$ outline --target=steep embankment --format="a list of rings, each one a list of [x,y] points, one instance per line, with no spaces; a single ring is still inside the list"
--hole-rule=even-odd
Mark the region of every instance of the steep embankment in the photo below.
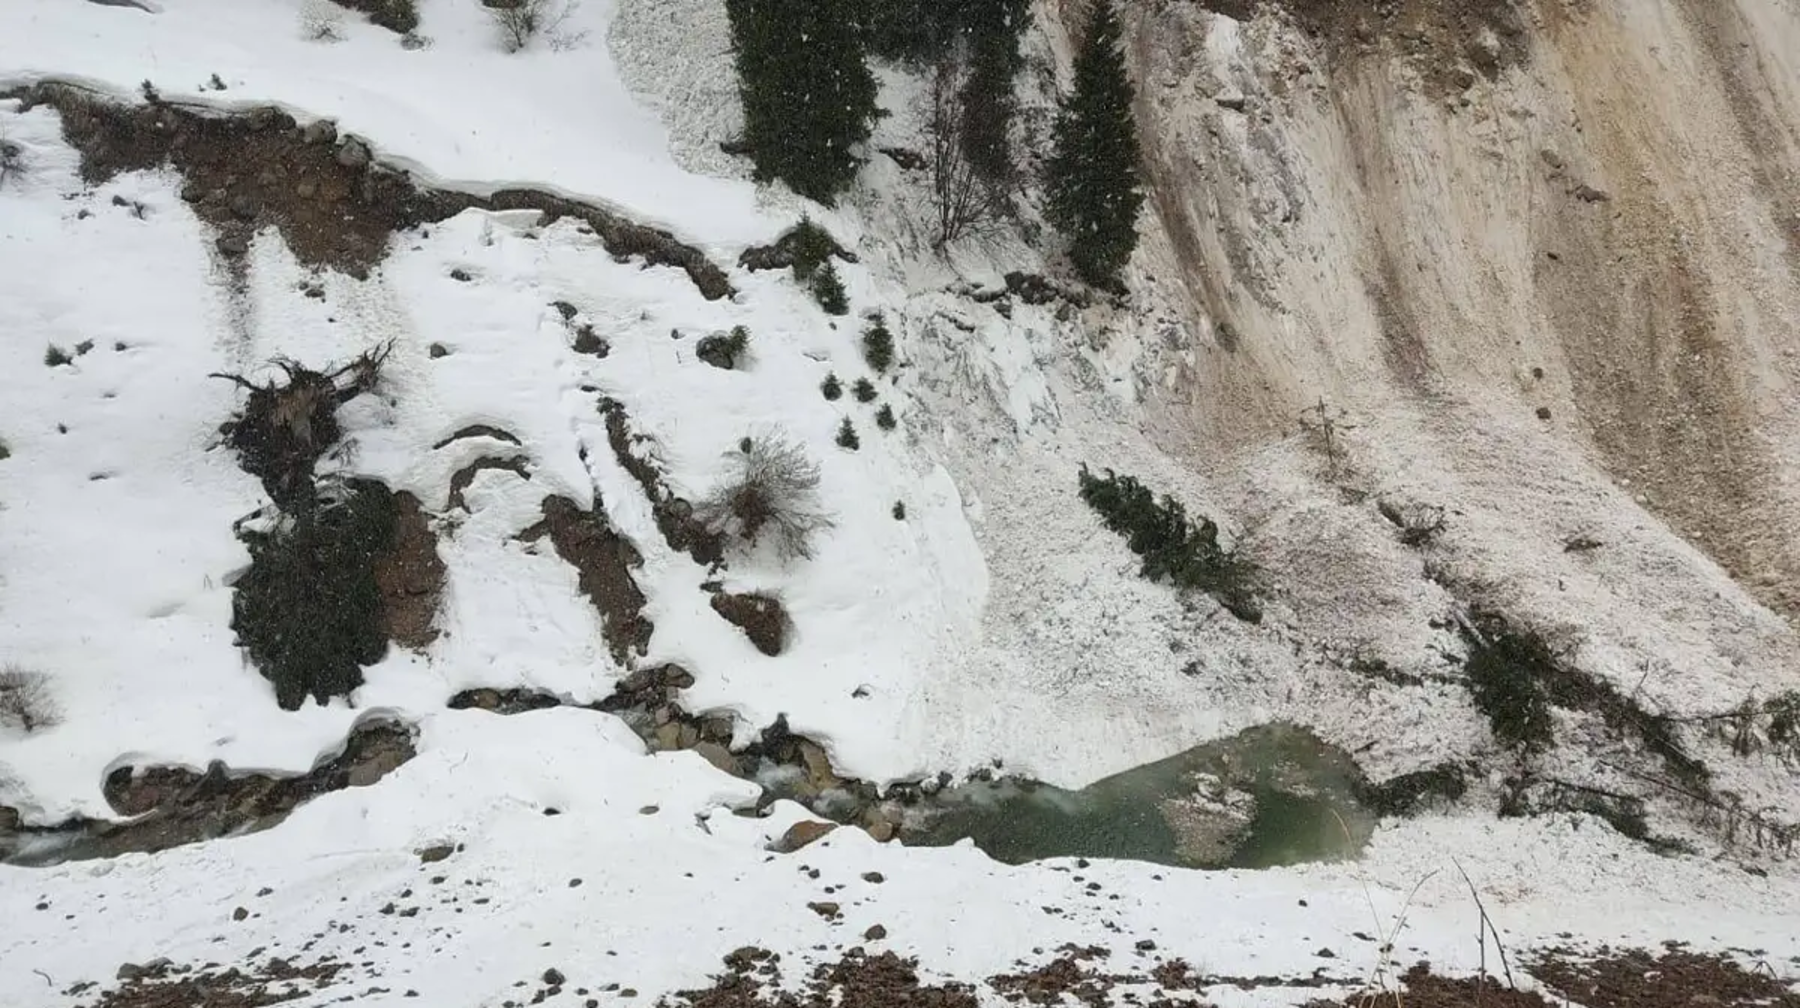
[[[1792,409],[1800,376],[1800,10],[1781,0],[1489,0],[1351,4],[1295,0],[1253,5],[1213,1],[1133,5],[1131,43],[1154,199],[1139,288],[1154,292],[1141,313],[1163,445],[1190,458],[1212,458],[1292,429],[1296,416],[1322,398],[1373,424],[1396,401],[1435,398],[1443,411],[1536,418],[1542,439],[1574,442],[1642,504],[1712,556],[1769,606],[1800,612],[1800,550],[1795,541],[1800,421]]]

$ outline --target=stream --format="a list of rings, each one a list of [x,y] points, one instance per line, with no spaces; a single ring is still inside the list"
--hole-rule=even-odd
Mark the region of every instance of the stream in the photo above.
[[[1301,727],[1272,723],[1110,776],[1074,791],[1023,780],[975,781],[949,788],[907,811],[900,833],[903,843],[926,846],[950,845],[966,838],[998,861],[1013,864],[1058,857],[1122,858],[1190,868],[1264,868],[1354,857],[1370,837],[1377,817],[1356,798],[1361,772],[1349,755]]]

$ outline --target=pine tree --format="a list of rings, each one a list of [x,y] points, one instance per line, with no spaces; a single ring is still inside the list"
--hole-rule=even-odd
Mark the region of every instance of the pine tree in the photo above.
[[[968,40],[968,74],[962,90],[963,113],[962,138],[968,162],[982,178],[994,183],[1010,183],[1018,177],[1008,136],[1017,105],[1013,81],[1024,65],[1019,41],[1030,16],[1028,0],[981,0],[965,4],[963,33]]]
[[[815,300],[826,313],[842,316],[849,312],[849,303],[846,291],[834,263],[828,261],[812,274],[809,286]]]
[[[1075,63],[1075,91],[1064,100],[1054,131],[1054,150],[1047,167],[1048,219],[1071,243],[1070,255],[1082,279],[1098,286],[1114,286],[1137,241],[1136,221],[1143,202],[1139,148],[1132,112],[1133,93],[1120,47],[1121,26],[1112,0],[1096,0]]]
[[[860,0],[726,0],[745,118],[744,140],[754,162],[758,181],[780,179],[801,195],[828,204],[851,183],[860,163],[854,148],[869,138],[876,109],[877,85],[865,59]]]

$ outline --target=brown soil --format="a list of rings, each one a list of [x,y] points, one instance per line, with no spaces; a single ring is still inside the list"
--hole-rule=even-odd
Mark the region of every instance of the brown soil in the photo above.
[[[726,956],[727,972],[716,977],[712,987],[678,992],[658,1002],[659,1008],[686,1006],[690,1008],[977,1008],[979,1003],[972,987],[962,984],[929,985],[920,982],[916,960],[904,959],[889,951],[870,956],[858,947],[850,950],[837,962],[818,965],[800,992],[777,991],[772,985],[780,980],[779,956],[764,949],[745,948]]]
[[[459,440],[485,437],[505,442],[516,446],[522,444],[517,436],[499,428],[484,424],[475,424],[460,429],[434,444],[432,450],[439,450]]]
[[[528,481],[532,478],[525,459],[521,457],[505,458],[487,456],[470,463],[452,474],[448,496],[448,508],[468,511],[464,494],[479,472],[486,471],[501,471],[510,472]]]
[[[1353,58],[1388,51],[1399,55],[1413,66],[1435,97],[1460,93],[1478,75],[1492,79],[1505,69],[1526,62],[1527,50],[1522,5],[1518,0],[1201,0],[1201,7],[1244,21],[1254,14],[1275,10],[1286,16],[1336,58]]]
[[[1528,972],[1554,991],[1589,1008],[1690,1008],[1703,1002],[1712,1008],[1800,1008],[1800,995],[1794,992],[1791,979],[1786,984],[1769,972],[1747,972],[1739,963],[1721,954],[1703,955],[1683,951],[1673,945],[1659,957],[1643,950],[1614,951],[1606,948],[1590,957],[1570,950],[1553,950],[1527,962]]]
[[[442,595],[447,569],[438,554],[436,537],[419,501],[411,494],[403,491],[394,495],[395,523],[392,541],[388,550],[374,560],[374,575],[382,596],[382,620],[388,637],[401,646],[417,650],[427,647],[440,634],[433,624]]]
[[[1305,1008],[1438,1008],[1557,1008],[1539,994],[1512,989],[1492,978],[1446,978],[1430,972],[1429,964],[1419,963],[1405,973],[1401,991],[1364,991],[1353,995],[1341,1002],[1321,1001],[1309,1003]]]
[[[753,645],[763,654],[772,657],[784,652],[787,634],[791,624],[785,609],[775,597],[760,593],[738,594],[719,592],[712,597],[711,606],[721,617],[742,629]]]
[[[616,662],[623,665],[646,652],[654,627],[643,614],[647,599],[636,584],[631,572],[642,566],[642,556],[630,542],[613,529],[597,505],[595,511],[585,512],[565,497],[551,496],[543,502],[544,521],[520,534],[521,540],[530,541],[547,534],[559,556],[577,570],[580,587],[602,617],[604,634]]]
[[[722,538],[710,531],[694,517],[691,502],[677,496],[669,489],[655,465],[637,453],[636,449],[651,442],[649,438],[633,433],[630,428],[630,419],[622,404],[607,397],[600,402],[600,410],[605,419],[609,443],[619,464],[638,482],[650,504],[660,532],[671,549],[687,553],[698,563],[709,566],[722,564],[724,544]]]
[[[299,261],[363,277],[386,256],[392,234],[452,217],[467,209],[540,211],[547,222],[567,217],[586,223],[614,256],[683,269],[707,299],[723,298],[733,292],[725,273],[696,248],[683,244],[668,232],[633,223],[614,212],[535,190],[504,190],[487,197],[421,187],[406,174],[375,163],[367,143],[351,137],[340,141],[329,122],[300,127],[290,115],[266,106],[228,115],[160,102],[135,106],[113,103],[101,95],[66,84],[46,83],[11,93],[27,106],[46,103],[61,113],[65,138],[81,152],[83,178],[97,184],[123,172],[172,165],[185,179],[182,196],[219,233],[218,250],[233,260],[245,252],[252,233],[274,225]]]
[[[173,966],[164,962],[148,967],[123,966],[120,972],[129,978],[91,1003],[93,1008],[259,1008],[299,999],[330,987],[346,965],[327,958],[306,966],[296,966],[276,957],[257,967],[221,969],[217,967]],[[71,989],[64,994],[81,995],[87,988]],[[86,1001],[77,1003],[76,1008],[90,1008]]]
[[[1005,999],[1014,1002],[1023,1001],[1036,1005],[1059,1005],[1065,1003],[1065,997],[1071,997],[1093,1008],[1104,1008],[1111,1003],[1110,991],[1116,982],[1115,978],[1082,967],[1079,959],[1090,958],[1079,951],[1061,956],[1035,969],[1015,974],[998,975],[989,979],[989,985]]]

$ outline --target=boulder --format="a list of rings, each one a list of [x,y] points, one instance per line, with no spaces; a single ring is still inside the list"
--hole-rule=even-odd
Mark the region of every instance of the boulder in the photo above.
[[[813,843],[837,829],[837,824],[813,820],[797,822],[787,830],[784,834],[767,848],[776,853],[793,853]]]

